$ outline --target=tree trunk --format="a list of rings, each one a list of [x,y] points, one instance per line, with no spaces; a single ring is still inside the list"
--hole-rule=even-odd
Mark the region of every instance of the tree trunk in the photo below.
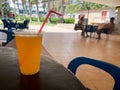
[[[32,12],[32,4],[31,0],[27,0],[29,1],[30,13],[30,23],[32,20],[32,16],[31,18]]]
[[[37,12],[38,22],[40,22],[39,13],[38,4],[38,0],[36,0],[36,2]]]
[[[17,0],[17,4],[18,10],[18,20],[20,20],[19,8],[19,4],[18,0]]]
[[[27,7],[27,2],[28,4],[27,0],[24,5],[25,5],[25,12],[28,16],[29,14]]]
[[[24,2],[26,0],[22,0],[23,12],[24,17],[25,15],[25,11],[24,13],[25,9]],[[25,21],[25,16],[24,19]]]
[[[14,5],[14,14],[16,18],[16,9],[15,4],[15,0],[12,0]]]

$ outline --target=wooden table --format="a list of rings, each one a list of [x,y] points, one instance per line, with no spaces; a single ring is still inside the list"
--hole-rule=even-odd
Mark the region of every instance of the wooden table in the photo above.
[[[16,49],[12,48],[2,47],[0,49],[0,90],[87,90],[79,80],[67,69],[62,65],[56,62],[52,59],[45,56],[42,56],[41,59],[41,67],[39,73],[38,73],[34,75],[30,75],[28,76],[20,74],[18,61]]]

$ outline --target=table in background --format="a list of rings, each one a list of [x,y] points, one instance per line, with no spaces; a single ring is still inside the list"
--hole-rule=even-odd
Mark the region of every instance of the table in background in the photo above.
[[[0,50],[0,90],[86,90],[86,89],[78,79],[67,69],[62,65],[49,58],[45,56],[42,56],[41,59],[41,65],[40,72],[34,75],[25,76],[25,75],[20,74],[19,68],[17,55],[16,51],[17,50],[13,48],[1,47]]]

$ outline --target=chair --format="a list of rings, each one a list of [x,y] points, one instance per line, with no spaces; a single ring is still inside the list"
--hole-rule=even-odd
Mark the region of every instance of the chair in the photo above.
[[[110,74],[113,78],[115,82],[113,89],[114,90],[120,90],[120,68],[116,66],[106,62],[102,61],[89,58],[83,57],[78,57],[74,59],[69,63],[68,68],[68,69],[74,73],[75,75],[76,73],[76,71],[78,67],[79,66],[83,64],[88,64],[94,66],[103,70]]]
[[[24,20],[24,22],[22,23],[18,23],[17,25],[17,29],[26,29],[24,28],[28,29],[29,27],[29,20]]]
[[[10,30],[0,30],[0,32],[4,33],[4,35],[5,33],[7,37],[6,42],[2,42],[2,46],[4,46],[9,43],[13,38],[14,40],[14,32],[13,32]]]
[[[6,20],[2,20],[4,26],[2,27],[4,28],[8,28],[8,21]]]
[[[107,29],[105,31],[105,29],[101,31],[101,33],[106,34],[106,38],[108,41],[109,37],[109,34],[111,34],[109,31],[111,30]]]
[[[88,36],[88,32],[90,32],[90,38],[92,35],[93,32],[94,34],[95,35],[96,30],[97,32],[98,26],[88,25],[87,26],[86,24],[85,31],[87,36]]]
[[[15,21],[15,23],[10,20],[3,19],[2,21],[4,26],[2,27],[4,28],[8,28],[8,30],[17,29],[17,25],[16,27],[17,23]]]
[[[113,32],[110,32],[109,28],[102,28],[105,27],[103,26],[107,24],[103,23],[101,24],[97,25],[101,28],[96,32],[99,33],[107,35],[106,36],[106,40],[109,40],[109,35]]]

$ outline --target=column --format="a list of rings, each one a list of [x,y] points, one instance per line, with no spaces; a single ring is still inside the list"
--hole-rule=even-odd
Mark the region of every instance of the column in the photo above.
[[[115,26],[115,31],[113,31],[117,34],[120,34],[120,7],[116,7],[116,13]]]

